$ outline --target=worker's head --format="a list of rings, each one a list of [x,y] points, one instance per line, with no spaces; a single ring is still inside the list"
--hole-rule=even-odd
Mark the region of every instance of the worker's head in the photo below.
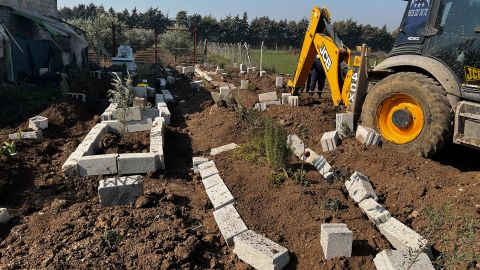
[[[329,10],[325,7],[322,8],[322,13],[321,15],[326,19],[328,23],[331,23],[331,18]]]

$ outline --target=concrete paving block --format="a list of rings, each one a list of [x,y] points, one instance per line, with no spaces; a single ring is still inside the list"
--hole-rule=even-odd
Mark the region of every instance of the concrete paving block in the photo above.
[[[155,99],[155,103],[157,104],[161,102],[164,102],[165,100],[164,95],[162,94],[156,94]]]
[[[29,128],[33,129],[34,130],[43,130],[48,128],[48,118],[41,116],[36,116],[34,117],[29,119]]]
[[[245,224],[241,218],[238,212],[233,205],[234,204],[229,204],[213,212],[214,218],[225,241],[229,246],[233,246],[234,242],[234,237],[248,230],[247,226]]]
[[[164,118],[165,122],[166,125],[170,125],[171,121],[171,114],[168,108],[169,107],[158,107],[158,108],[160,112],[160,116]]]
[[[123,109],[119,108],[113,113],[113,116],[115,120],[121,119],[121,117],[124,113],[124,117],[125,121],[137,121],[142,120],[142,109],[138,107],[128,107],[123,114]]]
[[[133,107],[137,107],[141,109],[143,109],[147,106],[148,102],[146,98],[143,98],[135,97],[133,103]]]
[[[373,223],[378,226],[379,225],[388,221],[391,216],[390,212],[388,211],[374,200],[375,199],[370,198],[364,200],[359,203],[359,206],[362,210]]]
[[[289,93],[282,93],[281,100],[281,104],[283,105],[288,104],[288,98],[292,95]]]
[[[211,149],[210,155],[213,156],[220,154],[224,152],[230,151],[240,147],[240,146],[234,143],[230,143],[232,144],[225,145],[220,147],[214,148]]]
[[[225,206],[234,202],[234,198],[228,188],[223,181],[222,182],[215,185],[206,190],[206,192],[215,210],[217,210]]]
[[[144,108],[142,112],[142,119],[148,119],[146,118],[154,119],[158,117],[160,117],[160,113],[158,109],[152,108]]]
[[[248,230],[234,237],[234,252],[238,257],[240,259],[254,268],[260,270],[276,270],[282,269],[290,262],[289,252],[286,248],[272,241],[265,237],[250,230]]]
[[[221,177],[217,174],[215,174],[202,180],[202,182],[205,188],[205,190],[207,190],[218,184],[223,183],[223,181]]]
[[[214,161],[209,161],[202,164],[198,165],[199,172],[202,178],[203,179],[204,179],[211,176],[215,174],[218,174],[218,170],[215,165]]]
[[[100,202],[101,207],[106,207],[110,206],[123,205],[135,203],[138,197],[142,196],[144,192],[143,181],[143,177],[138,175],[133,176],[110,178],[100,181],[98,191]]]
[[[279,105],[277,106],[281,105],[281,100],[277,100],[273,101],[266,101],[262,103],[268,106],[275,105]]]
[[[113,114],[115,111],[117,107],[117,104],[113,103],[112,102],[109,106],[101,116],[102,121],[109,121],[114,120],[113,118]]]
[[[169,90],[163,90],[161,91],[164,97],[166,103],[175,102],[175,100],[173,96]]]
[[[354,121],[354,114],[352,113],[339,113],[337,114],[336,115],[336,129],[339,133],[342,138],[347,137],[354,133],[355,128]]]
[[[283,83],[284,81],[283,77],[276,77],[276,87],[281,88],[283,87]]]
[[[346,224],[321,224],[321,238],[320,240],[326,261],[327,260],[338,257],[343,257],[350,258],[352,253],[353,237],[353,233],[348,228]]]
[[[199,173],[199,171],[198,166],[209,161],[209,159],[205,157],[201,156],[199,157],[193,157],[192,160],[194,173]]]
[[[10,216],[7,209],[5,208],[0,208],[0,224],[2,223],[6,223],[10,220]]]
[[[336,150],[337,146],[338,145],[340,141],[340,137],[338,131],[330,131],[332,132],[328,132],[324,133],[321,139],[321,144],[323,152],[328,152]]]
[[[10,140],[24,140],[22,139],[29,140],[41,140],[43,139],[43,135],[42,130],[34,130],[36,131],[19,132],[11,134],[8,136]]]
[[[241,80],[241,84],[240,89],[243,90],[248,90],[249,81],[247,80]]]
[[[299,106],[299,97],[297,96],[291,96],[289,97],[288,97],[287,101],[289,106],[291,106],[295,107]]]
[[[332,177],[334,177],[333,169],[332,167],[323,156],[319,155],[313,162],[313,164],[312,164],[323,177],[328,180]]]
[[[359,125],[357,129],[356,135],[356,139],[362,143],[363,144],[368,146],[370,145],[374,146],[375,145],[379,145],[381,142],[381,135],[374,130],[370,128],[369,128]]]
[[[304,153],[304,151],[306,147],[305,145],[297,135],[289,135],[287,138],[287,144],[291,149],[296,156],[301,159]]]
[[[278,96],[276,91],[271,91],[273,92],[269,92],[261,94],[258,95],[259,99],[259,102],[262,103],[268,101],[274,101],[278,100]]]
[[[345,182],[345,185],[348,191],[350,196],[355,202],[359,203],[364,200],[370,198],[378,202],[378,198],[369,180],[366,176],[359,172],[354,172],[350,178],[350,180]]]
[[[421,251],[427,253],[429,256],[431,253],[430,247],[427,240],[407,226],[402,223],[395,218],[391,217],[388,221],[378,226],[379,232],[387,238],[387,239],[396,250],[405,251],[415,251],[413,252]]]
[[[117,162],[118,154],[107,154],[103,155],[83,156],[78,162],[78,167],[80,176],[106,175],[113,175],[118,173]]]
[[[141,86],[138,86],[134,87],[135,97],[136,95],[136,97],[147,98],[147,87]]]
[[[409,254],[405,252],[394,250],[384,250],[376,255],[374,259],[374,263],[377,270],[403,270],[407,269],[412,270],[435,270],[427,254],[423,253],[419,254]]]
[[[125,154],[120,154],[117,160],[118,168],[118,173],[122,175],[137,174],[142,174],[151,172],[155,172],[159,169],[159,165],[156,158],[154,153],[129,153]]]
[[[320,155],[318,154],[313,150],[309,148],[306,148],[305,151],[305,156],[302,155],[302,158],[299,159],[306,161],[305,162],[310,164],[313,165],[315,161]]]
[[[267,104],[265,103],[256,103],[254,109],[259,112],[263,112],[267,110]]]

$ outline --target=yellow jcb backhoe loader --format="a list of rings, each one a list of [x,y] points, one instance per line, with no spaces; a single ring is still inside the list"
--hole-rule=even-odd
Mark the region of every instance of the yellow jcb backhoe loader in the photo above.
[[[387,58],[372,70],[368,65],[369,48],[365,45],[360,46],[353,50],[346,48],[334,32],[330,22],[330,12],[325,8],[314,7],[294,78],[288,82],[291,94],[296,95],[303,88],[316,57],[320,57],[331,91],[332,101],[336,106],[345,105],[348,112],[354,113],[355,122],[361,121],[362,125],[375,129],[382,135],[384,147],[425,157],[431,157],[444,146],[445,142],[453,137],[454,143],[480,148],[480,0],[409,0],[394,47]]]

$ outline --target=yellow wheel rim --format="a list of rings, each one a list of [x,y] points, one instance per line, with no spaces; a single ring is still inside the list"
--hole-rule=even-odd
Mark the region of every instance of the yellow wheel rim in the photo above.
[[[397,94],[390,97],[383,102],[380,107],[377,114],[377,124],[382,136],[387,140],[397,144],[405,144],[414,141],[419,136],[422,131],[424,123],[424,115],[421,107],[416,100],[409,96],[402,94]]]

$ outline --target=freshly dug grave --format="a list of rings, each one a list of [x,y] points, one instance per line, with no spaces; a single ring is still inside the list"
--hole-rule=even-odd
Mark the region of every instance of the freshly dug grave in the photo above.
[[[108,133],[103,136],[100,141],[100,146],[96,154],[106,154],[139,153],[144,153],[149,152],[150,138],[150,131],[143,131],[141,132],[127,133],[123,135],[118,134],[114,133]]]

